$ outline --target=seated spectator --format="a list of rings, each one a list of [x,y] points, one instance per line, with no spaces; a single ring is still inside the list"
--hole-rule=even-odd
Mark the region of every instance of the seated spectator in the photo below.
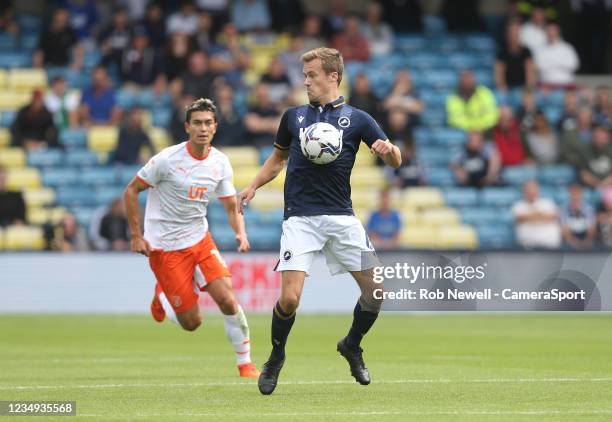
[[[146,30],[151,45],[157,49],[162,47],[166,40],[165,33],[164,31],[159,29],[164,27],[163,11],[159,3],[155,2],[150,2],[146,7],[145,16],[141,23],[141,24]]]
[[[408,113],[407,113],[400,109],[391,109],[387,115],[385,126],[385,132],[389,140],[393,143],[399,145],[407,142],[411,142],[412,138],[412,126],[411,126]],[[383,165],[382,160],[378,160],[379,164]]]
[[[108,244],[107,250],[116,251],[124,251],[129,249],[128,224],[124,205],[121,199],[117,199],[112,202],[108,211],[102,218],[99,229],[100,230],[99,234]]]
[[[94,69],[92,75],[92,85],[84,91],[81,100],[79,111],[80,120],[83,125],[94,125],[117,124],[121,116],[121,111],[116,104],[116,95],[115,91],[112,87],[112,83],[105,68],[100,66]]]
[[[494,128],[492,134],[493,140],[499,153],[502,167],[510,166],[523,165],[527,157],[527,153],[524,144],[524,140],[521,131],[519,122],[514,116],[512,108],[508,106],[503,106],[499,108],[500,115],[498,123]]]
[[[200,51],[195,51],[189,57],[187,70],[182,73],[179,78],[176,78],[171,85],[170,89],[173,94],[174,98],[178,98],[183,95],[188,94],[198,98],[210,98],[212,91],[212,85],[216,75],[210,71],[208,55]]]
[[[395,169],[389,167],[385,167],[385,171],[391,173],[389,177],[391,184],[401,189],[408,187],[422,185],[424,182],[424,170],[415,157],[414,148],[411,142],[403,142],[401,148],[402,163],[399,168]]]
[[[280,104],[284,102],[288,99],[291,89],[291,83],[287,74],[286,70],[278,57],[274,57],[271,61],[267,70],[261,77],[260,82],[268,85],[270,98],[273,103]]]
[[[538,106],[536,101],[536,97],[534,91],[530,90],[525,90],[521,100],[521,104],[518,109],[517,116],[521,126],[521,129],[525,131],[532,130],[535,122],[536,114],[541,111]]]
[[[345,63],[353,61],[360,61],[364,62],[369,60],[370,56],[368,41],[359,31],[360,22],[358,17],[353,15],[346,18],[344,28],[341,32],[334,36],[331,43],[332,47],[340,51],[341,54]]]
[[[594,211],[590,206],[584,203],[582,193],[582,187],[578,184],[572,184],[569,188],[569,202],[561,214],[561,229],[564,242],[571,248],[577,250],[581,250],[592,249],[596,234],[596,220]]]
[[[70,15],[70,25],[76,36],[79,41],[86,41],[90,40],[92,33],[96,30],[96,26],[98,21],[98,14],[94,0],[67,0],[65,3]]]
[[[591,142],[592,132],[592,114],[589,107],[583,107],[578,111],[576,121],[576,128],[569,130],[563,130],[561,136],[561,157],[563,161],[573,165],[575,167],[579,167],[581,164],[581,157],[585,154],[585,150]]]
[[[376,119],[380,115],[379,104],[379,100],[372,91],[367,76],[363,73],[359,73],[356,77],[353,83],[348,103],[352,106],[362,110],[366,112]]]
[[[237,28],[240,32],[257,31],[266,31],[270,28],[271,22],[271,17],[267,2],[264,0],[234,0],[230,10],[230,17],[231,21]]]
[[[203,51],[208,53],[212,50],[214,43],[213,31],[214,23],[214,19],[212,15],[206,12],[201,12],[199,16],[198,26],[196,34],[192,38],[193,41],[195,41],[195,47]]]
[[[555,249],[560,247],[561,243],[561,230],[558,217],[558,208],[552,200],[539,197],[539,184],[535,181],[528,181],[523,188],[523,199],[514,204],[512,208],[512,213],[514,217],[517,243],[524,248],[540,248]]]
[[[446,107],[448,122],[450,126],[467,131],[485,131],[496,125],[498,118],[498,111],[495,99],[491,91],[485,85],[476,85],[475,78],[473,72],[469,70],[461,71],[458,89],[456,93],[452,94],[447,98]]]
[[[20,109],[17,113],[16,117],[11,126],[12,144],[14,146],[22,147],[29,151],[38,149],[58,146],[57,141],[57,130],[54,124],[52,114],[45,108],[42,92],[39,90],[34,90],[32,94],[32,98],[31,102]]]
[[[119,132],[117,148],[112,154],[112,162],[120,164],[133,165],[141,163],[140,156],[140,152],[143,147],[148,147],[151,156],[156,153],[150,138],[143,128],[143,110],[140,108],[133,108],[128,114],[126,124],[122,125]]]
[[[534,61],[539,74],[539,80],[542,87],[546,89],[563,89],[567,88],[571,89],[575,88],[575,74],[579,66],[579,61],[575,48],[562,39],[558,23],[551,22],[546,25],[546,31],[547,39],[546,43],[538,48],[534,52]]]
[[[181,96],[175,101],[169,125],[169,129],[172,139],[172,144],[178,144],[188,140],[188,135],[185,129],[185,117],[186,109],[195,99],[192,95],[186,94]]]
[[[546,30],[545,32],[546,19],[545,10],[541,7],[534,7],[531,12],[530,19],[521,25],[520,34],[520,38],[521,44],[527,47],[531,51],[532,55],[538,48],[546,43]]]
[[[308,15],[304,20],[302,28],[302,34],[304,38],[304,51],[308,51],[322,46],[326,44],[324,38],[322,34],[321,23],[321,17],[314,15]]]
[[[106,66],[113,65],[119,68],[121,58],[125,50],[129,47],[131,35],[129,18],[126,9],[122,8],[117,8],[114,12],[110,24],[101,31],[98,37],[98,45],[100,45],[100,50],[102,54],[102,58],[101,65]],[[159,26],[156,31],[160,31]]]
[[[384,100],[383,105],[386,110],[399,109],[407,113],[412,126],[415,126],[419,124],[419,115],[423,112],[425,107],[415,91],[411,76],[409,72],[404,70],[400,70],[396,74],[394,82],[390,92]]]
[[[602,198],[597,210],[597,235],[599,243],[604,247],[608,248],[612,248],[612,187],[606,187],[602,193]]]
[[[51,241],[51,249],[53,250],[65,252],[80,251],[84,251],[88,250],[88,244],[86,235],[83,229],[80,227],[75,218],[71,213],[66,213],[58,225],[53,228],[53,237]]]
[[[304,44],[304,38],[300,33],[291,34],[291,39],[289,44],[289,48],[281,52],[278,56],[286,71],[293,89],[302,89],[303,79],[303,63],[301,60],[301,55],[306,52]]]
[[[33,67],[52,66],[65,67],[69,66],[75,69],[80,69],[82,65],[83,55],[83,51],[82,47],[78,42],[75,32],[69,27],[70,17],[69,13],[67,9],[60,8],[54,12],[50,26],[41,33],[40,37],[38,47],[33,57]]]
[[[372,213],[367,224],[367,233],[374,246],[378,250],[386,250],[395,248],[399,245],[399,241],[402,225],[399,213],[391,207],[391,199],[389,190],[383,190],[380,196],[380,202],[378,210]]]
[[[552,164],[558,161],[560,153],[560,148],[557,134],[551,127],[544,113],[540,111],[536,113],[533,128],[526,133],[526,144],[531,158],[539,165],[543,165]]]
[[[0,227],[4,227],[10,225],[22,225],[26,223],[26,206],[23,195],[20,191],[9,190],[7,185],[8,173],[7,169],[0,164]]]
[[[246,129],[243,120],[234,107],[234,92],[232,87],[222,81],[215,87],[215,103],[217,107],[218,126],[214,139],[215,145],[220,147],[229,146],[247,145],[246,138]]]
[[[161,61],[164,74],[168,83],[170,83],[186,71],[189,58],[194,49],[190,42],[189,37],[184,33],[176,32],[171,35],[163,54]]]
[[[558,123],[558,129],[561,131],[569,131],[577,129],[578,107],[578,96],[576,92],[571,90],[566,90],[564,97],[564,108],[562,116]]]
[[[273,141],[280,123],[281,114],[278,108],[270,101],[269,92],[267,85],[261,83],[255,86],[254,91],[255,100],[253,106],[251,106],[244,119],[244,123],[247,130],[247,138],[250,145],[258,147],[269,145]]]
[[[393,52],[394,39],[393,32],[389,24],[381,20],[382,12],[381,4],[371,1],[368,6],[366,16],[366,21],[362,27],[361,33],[367,41],[370,49],[371,55],[375,57],[387,55]]]
[[[344,30],[347,17],[347,12],[345,0],[330,0],[327,6],[325,16],[323,20],[322,32],[326,39],[333,39],[333,37]]]
[[[133,33],[133,37],[129,48],[125,50],[121,58],[120,67],[120,73],[121,81],[129,87],[133,88],[140,89],[152,84],[161,73],[161,67],[158,56],[154,48],[149,45],[149,40],[143,27],[136,27]]]
[[[599,86],[596,91],[594,109],[594,120],[596,124],[601,125],[605,127],[609,130],[612,130],[612,101],[610,98],[610,88],[607,86]]]
[[[226,81],[235,89],[240,88],[243,84],[242,75],[249,67],[251,62],[251,58],[248,50],[240,44],[240,35],[235,25],[231,23],[227,23],[217,38],[217,42],[211,50],[210,67],[213,73],[223,76]]]
[[[4,32],[10,34],[15,37],[19,35],[20,31],[19,23],[17,22],[15,14],[15,8],[12,2],[4,2],[0,4],[0,32]]]
[[[499,90],[506,91],[510,89],[527,87],[534,88],[536,84],[536,72],[531,53],[528,48],[521,45],[520,40],[520,23],[517,21],[511,21],[508,25],[506,31],[506,41],[502,49],[498,51],[495,63],[494,72],[496,88]]]
[[[166,23],[166,31],[169,36],[176,32],[182,32],[191,36],[195,34],[197,30],[199,18],[197,10],[192,0],[182,0],[180,3],[180,9],[169,16]]]
[[[471,131],[468,134],[464,149],[457,158],[451,162],[451,167],[459,184],[463,186],[481,187],[493,185],[497,183],[501,167],[501,163],[499,155],[494,146],[485,144],[482,133],[477,131]]]
[[[68,128],[76,128],[78,125],[78,110],[79,102],[78,93],[74,92],[69,92],[67,88],[67,81],[61,76],[56,76],[51,83],[51,89],[46,94],[44,98],[44,104],[47,110],[53,115],[53,119],[56,127],[61,130]]]
[[[610,144],[610,134],[608,130],[602,126],[594,126],[592,132],[592,142],[584,149],[580,167],[580,178],[584,184],[593,188],[603,188],[612,184],[612,147]]]

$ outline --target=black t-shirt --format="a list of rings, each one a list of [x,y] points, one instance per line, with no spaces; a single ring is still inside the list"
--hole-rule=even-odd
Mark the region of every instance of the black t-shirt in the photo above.
[[[44,52],[44,65],[63,66],[61,67],[70,65],[71,53],[71,48],[76,44],[77,40],[74,30],[67,28],[60,32],[53,32],[48,30],[42,33],[39,43],[39,48]]]
[[[498,53],[496,58],[505,64],[505,76],[508,87],[512,88],[525,86],[526,82],[525,62],[532,57],[532,55],[528,48],[522,47],[518,52],[511,52],[504,48]]]
[[[0,192],[0,227],[12,224],[16,220],[20,220],[25,221],[26,217],[25,203],[21,192],[13,191]]]

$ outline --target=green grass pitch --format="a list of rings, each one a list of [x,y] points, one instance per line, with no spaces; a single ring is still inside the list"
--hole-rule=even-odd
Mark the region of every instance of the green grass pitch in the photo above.
[[[0,400],[76,400],[78,417],[67,420],[311,420],[486,421],[612,421],[612,315],[577,314],[433,315],[405,315],[384,313],[364,342],[365,358],[373,379],[371,386],[359,386],[349,375],[348,366],[335,350],[336,341],[347,332],[350,315],[298,316],[288,344],[288,355],[278,387],[272,396],[260,396],[255,382],[238,379],[233,353],[225,338],[220,316],[206,316],[204,324],[194,333],[183,332],[171,323],[158,324],[143,316],[0,316]],[[269,315],[250,316],[254,360],[261,366],[269,351]]]

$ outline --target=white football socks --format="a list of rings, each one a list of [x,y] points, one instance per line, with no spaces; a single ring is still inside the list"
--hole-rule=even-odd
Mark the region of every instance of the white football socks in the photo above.
[[[168,319],[176,324],[178,324],[178,322],[176,314],[174,310],[170,304],[164,292],[159,293],[159,299],[165,312]]]
[[[248,323],[241,307],[238,304],[238,312],[234,315],[224,315],[224,325],[226,334],[228,339],[233,346],[236,354],[237,365],[247,364],[251,362],[250,351],[250,344]]]

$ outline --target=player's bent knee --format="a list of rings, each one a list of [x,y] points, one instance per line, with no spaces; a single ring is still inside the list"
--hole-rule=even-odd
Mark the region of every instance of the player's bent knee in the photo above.
[[[293,293],[289,293],[291,294],[286,294],[282,296],[279,300],[281,307],[285,313],[290,314],[294,313],[298,309],[300,299],[299,295]]]
[[[363,311],[374,313],[379,313],[382,306],[383,301],[382,296],[373,294],[372,292],[366,294],[362,294],[359,299],[359,302]]]
[[[186,330],[187,331],[194,331],[200,326],[202,322],[201,318],[191,318],[184,320],[180,321],[182,328]]]
[[[229,295],[222,298],[217,302],[219,308],[224,315],[235,315],[238,311],[238,304],[236,300],[233,295]]]

